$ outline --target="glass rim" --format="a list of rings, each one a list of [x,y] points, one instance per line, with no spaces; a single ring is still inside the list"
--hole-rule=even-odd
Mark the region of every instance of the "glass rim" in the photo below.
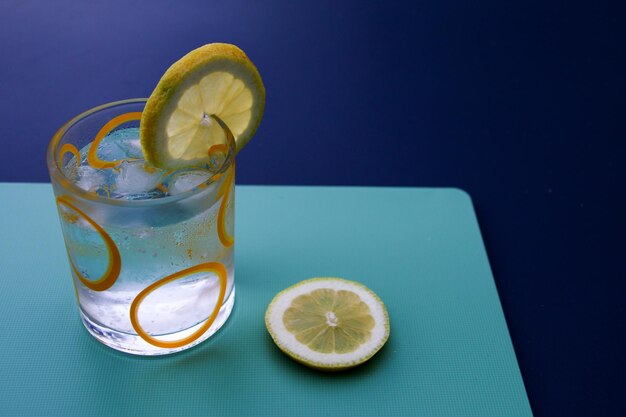
[[[236,152],[236,145],[232,133],[224,123],[219,123],[224,130],[227,137],[227,141],[231,142],[228,147],[228,154],[219,169],[205,181],[186,191],[177,194],[154,199],[136,200],[114,199],[83,190],[67,178],[58,164],[58,160],[55,156],[60,142],[69,129],[82,120],[100,111],[123,105],[146,103],[148,98],[133,98],[110,102],[89,109],[75,116],[61,126],[52,137],[48,145],[46,153],[46,160],[52,182],[56,183],[72,196],[77,196],[92,201],[107,205],[131,207],[142,207],[166,204],[185,199],[206,190],[198,185],[208,185],[214,182],[217,176],[223,175],[233,163]]]

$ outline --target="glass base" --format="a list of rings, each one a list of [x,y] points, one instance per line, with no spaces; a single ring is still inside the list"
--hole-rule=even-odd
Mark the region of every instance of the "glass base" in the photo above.
[[[147,342],[138,335],[120,332],[101,325],[90,319],[81,309],[80,314],[83,323],[88,331],[100,342],[114,349],[127,353],[136,355],[147,356],[165,355],[185,350],[190,348],[202,342],[210,337],[222,327],[230,315],[234,305],[235,295],[235,286],[223,304],[214,322],[208,330],[200,337],[191,343],[184,346],[170,349],[157,347]],[[159,339],[166,340],[179,340],[195,332],[204,322],[203,322],[183,331],[163,336],[159,336]]]

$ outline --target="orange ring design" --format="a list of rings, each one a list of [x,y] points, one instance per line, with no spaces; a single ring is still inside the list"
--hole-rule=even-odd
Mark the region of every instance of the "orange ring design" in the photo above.
[[[226,144],[215,144],[210,147],[208,152],[210,157],[213,153],[220,152],[226,153],[228,150],[228,148]]]
[[[222,200],[219,208],[217,220],[217,231],[219,239],[225,248],[234,245],[234,236],[231,236],[227,233],[225,223],[225,213],[230,195],[235,175],[235,165],[233,164],[231,171],[224,183],[223,188],[219,189],[218,195],[222,193]]]
[[[69,201],[69,196],[60,196],[56,198],[58,206],[63,205],[67,206],[79,215],[91,225],[101,237],[106,245],[109,257],[109,261],[105,272],[98,280],[92,281],[83,276],[77,268],[71,256],[69,256],[70,263],[74,272],[80,281],[91,290],[96,291],[103,291],[113,286],[119,276],[121,269],[121,257],[118,248],[105,230],[85,213]]]
[[[168,190],[167,189],[163,184],[164,183],[160,182],[154,187],[159,190],[165,194],[167,194]]]
[[[147,342],[155,346],[163,348],[176,348],[184,346],[193,342],[203,335],[211,326],[217,317],[223,302],[225,296],[227,281],[227,270],[223,264],[215,262],[208,262],[191,267],[177,272],[159,280],[153,283],[140,292],[133,301],[130,308],[130,319],[133,327],[139,336]],[[138,308],[147,295],[163,285],[190,274],[204,271],[207,272],[214,272],[218,275],[220,282],[220,290],[218,299],[212,313],[202,326],[192,334],[184,338],[173,341],[164,341],[154,338],[144,331],[140,324],[137,316]]]
[[[113,168],[119,165],[122,161],[102,161],[97,155],[97,150],[102,139],[115,128],[124,123],[135,120],[140,120],[142,113],[140,112],[130,112],[115,117],[103,126],[97,134],[92,143],[89,149],[87,157],[87,161],[89,165],[96,169],[104,169]]]
[[[222,153],[226,154],[228,152],[228,148],[226,144],[217,144],[213,145],[209,148],[208,153],[209,159],[217,153]]]
[[[162,180],[158,182],[155,188],[166,194],[168,193],[168,190],[163,183],[163,178],[167,178],[169,176],[174,172],[176,172],[173,170],[168,170],[161,176]]]
[[[76,146],[70,143],[64,143],[59,150],[57,164],[59,168],[63,168],[62,167],[63,158],[66,153],[71,153],[75,156],[76,160],[76,168],[79,168],[81,163],[81,159],[79,151]]]

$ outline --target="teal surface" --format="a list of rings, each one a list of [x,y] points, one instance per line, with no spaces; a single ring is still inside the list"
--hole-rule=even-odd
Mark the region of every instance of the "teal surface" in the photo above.
[[[0,376],[0,415],[5,416],[286,416],[467,416],[532,416],[470,199],[463,191],[450,189],[287,187],[238,186],[236,198],[236,272],[237,298],[231,319],[213,338],[195,348],[166,358],[138,358],[113,351],[93,339],[80,323],[51,187],[46,184],[0,184]],[[313,276],[337,276],[360,281],[375,291],[387,305],[391,322],[391,337],[386,345],[368,364],[341,374],[323,374],[292,362],[274,346],[264,327],[263,314],[276,292],[298,281]]]

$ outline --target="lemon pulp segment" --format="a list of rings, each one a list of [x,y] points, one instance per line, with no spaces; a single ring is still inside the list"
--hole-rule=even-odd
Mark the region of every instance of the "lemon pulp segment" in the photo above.
[[[296,297],[284,314],[283,321],[287,330],[293,334],[297,340],[315,351],[325,353],[346,353],[355,351],[359,346],[371,338],[371,331],[375,324],[369,308],[354,292],[347,290],[335,290],[327,288],[323,288]]]

